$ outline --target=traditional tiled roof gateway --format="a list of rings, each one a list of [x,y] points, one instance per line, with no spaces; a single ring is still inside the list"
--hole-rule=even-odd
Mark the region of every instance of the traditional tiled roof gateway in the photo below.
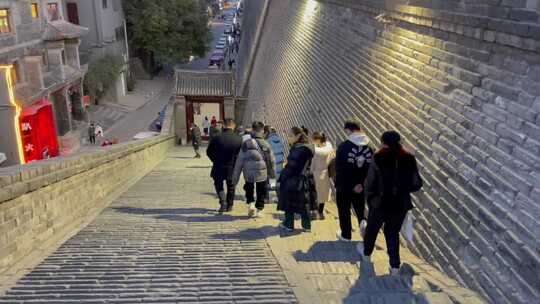
[[[43,40],[48,41],[55,41],[59,40],[68,39],[80,38],[88,33],[89,29],[78,25],[73,24],[64,20],[54,20],[46,23],[46,27],[45,31],[43,35]]]
[[[229,72],[215,72],[183,70],[176,70],[176,91],[177,95],[190,96],[234,96],[233,75]]]

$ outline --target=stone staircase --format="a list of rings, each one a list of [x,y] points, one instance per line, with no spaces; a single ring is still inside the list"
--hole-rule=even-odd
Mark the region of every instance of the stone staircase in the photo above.
[[[540,297],[540,256],[537,251],[540,241],[535,235],[540,226],[537,215],[540,184],[533,181],[539,173],[540,129],[538,112],[532,102],[540,96],[539,84],[518,62],[535,66],[540,64],[539,54],[521,43],[523,37],[512,36],[516,43],[510,47],[506,41],[485,40],[490,30],[508,32],[506,28],[495,29],[467,24],[465,20],[487,21],[484,10],[468,11],[462,1],[415,1],[411,4],[394,5],[392,1],[344,0],[294,1],[272,1],[251,76],[244,125],[255,119],[269,123],[282,132],[295,125],[303,125],[314,131],[323,130],[334,144],[345,138],[341,123],[352,116],[360,119],[367,134],[376,144],[381,132],[395,128],[405,137],[405,146],[416,154],[425,183],[424,191],[415,196],[417,227],[413,252],[441,271],[496,303],[531,303]],[[495,10],[523,10],[523,2],[513,2],[506,7],[490,7]],[[511,22],[517,28],[526,23],[497,16],[499,22]],[[379,22],[375,17],[381,15],[392,22]],[[502,61],[516,64],[503,65]]]

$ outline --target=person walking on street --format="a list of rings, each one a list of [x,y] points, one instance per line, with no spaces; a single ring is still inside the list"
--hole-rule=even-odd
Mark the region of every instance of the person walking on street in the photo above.
[[[209,134],[209,129],[211,125],[209,120],[207,116],[205,116],[205,117],[202,124],[203,128],[204,136],[208,136]]]
[[[222,130],[221,129],[221,122],[215,122],[217,123],[212,123],[210,128],[209,135],[209,141],[211,141],[215,138],[220,134]]]
[[[312,171],[314,176],[317,194],[317,198],[318,208],[314,218],[317,216],[321,220],[325,219],[324,212],[325,204],[331,200],[331,183],[329,173],[329,165],[335,157],[335,152],[333,147],[330,142],[328,142],[325,133],[314,132],[312,137],[315,147],[315,154],[313,160]]]
[[[369,145],[371,140],[361,131],[361,127],[359,122],[354,120],[345,121],[344,128],[349,138],[339,145],[336,155],[335,169],[336,171],[336,198],[341,231],[337,231],[337,239],[345,241],[350,241],[352,237],[351,212],[351,204],[354,210],[357,217],[362,235],[365,229],[366,223],[364,216],[365,203],[364,199],[363,185],[370,165],[372,161],[373,151]]]
[[[311,223],[310,212],[316,209],[316,193],[313,175],[310,168],[315,151],[314,147],[310,142],[309,137],[303,132],[302,128],[294,127],[289,131],[288,140],[291,147],[287,160],[287,164],[283,170],[279,179],[279,195],[278,210],[285,211],[285,219],[279,226],[287,231],[294,231],[294,220],[295,214],[301,214],[301,225],[305,232],[311,232]]]
[[[267,195],[267,180],[270,178],[275,178],[275,159],[270,146],[267,141],[263,138],[264,123],[260,122],[254,122],[252,126],[252,133],[251,138],[246,139],[243,143],[238,157],[236,163],[234,171],[234,184],[237,185],[239,180],[240,175],[243,171],[245,182],[244,189],[246,193],[246,200],[249,206],[249,216],[261,217]],[[256,190],[256,200],[254,193]]]
[[[94,123],[90,123],[90,124],[88,128],[88,135],[90,144],[95,144],[96,142],[96,131]]]
[[[202,140],[201,135],[201,131],[199,127],[196,124],[192,123],[191,128],[191,138],[193,149],[194,147],[195,154],[194,158],[201,158],[201,156],[199,152],[199,150],[201,143]]]
[[[285,149],[281,139],[277,133],[276,129],[270,126],[265,126],[265,135],[266,139],[270,145],[275,157],[276,167],[275,165],[276,171],[276,179],[279,179],[280,174],[283,169],[283,165],[285,158]]]
[[[104,134],[102,126],[98,123],[95,126],[95,131],[96,137],[101,138],[105,137],[104,136]]]
[[[226,119],[224,123],[224,128],[222,133],[214,138],[209,144],[207,151],[207,155],[213,164],[211,172],[211,176],[213,179],[216,192],[219,198],[220,207],[218,212],[221,213],[232,211],[235,195],[235,190],[236,186],[233,182],[233,172],[238,154],[242,145],[242,138],[234,132],[236,125],[232,119]],[[225,182],[227,186],[227,192],[225,195],[223,183]]]
[[[364,241],[359,243],[357,248],[364,261],[369,261],[374,248],[378,231],[384,226],[383,230],[390,262],[390,275],[398,275],[401,262],[399,252],[399,233],[407,213],[413,206],[410,193],[421,190],[423,184],[422,179],[418,171],[416,158],[402,147],[400,134],[395,131],[388,131],[381,136],[382,148],[374,154],[374,160],[369,169],[365,185],[365,193],[369,209],[368,219]]]

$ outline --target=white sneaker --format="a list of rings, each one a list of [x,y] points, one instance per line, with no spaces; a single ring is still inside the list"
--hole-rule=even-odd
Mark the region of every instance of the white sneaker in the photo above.
[[[361,260],[365,262],[371,262],[371,257],[369,256],[364,255],[364,246],[363,242],[359,242],[356,247],[357,252],[358,252],[361,257]]]
[[[337,231],[336,234],[337,239],[340,241],[350,242],[351,240],[352,239],[347,239],[343,237],[342,238],[341,231]]]
[[[361,220],[360,225],[360,232],[363,240],[365,238],[365,234],[367,225],[367,221],[365,220]]]
[[[390,268],[389,272],[390,276],[398,276],[400,275],[399,271],[400,273],[400,268]]]
[[[260,210],[256,209],[254,217],[255,216],[257,218],[262,218],[264,214],[263,211],[264,210]]]
[[[248,216],[250,217],[254,217],[254,214],[255,216],[257,210],[255,206],[255,203],[250,203],[248,209]]]

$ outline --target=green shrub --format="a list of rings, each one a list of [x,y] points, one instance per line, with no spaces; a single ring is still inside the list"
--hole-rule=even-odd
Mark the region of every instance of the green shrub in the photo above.
[[[84,85],[85,89],[91,97],[99,100],[104,95],[106,91],[116,83],[117,78],[123,67],[123,59],[119,56],[112,56],[108,55],[95,62],[89,64],[89,68],[84,80]]]

